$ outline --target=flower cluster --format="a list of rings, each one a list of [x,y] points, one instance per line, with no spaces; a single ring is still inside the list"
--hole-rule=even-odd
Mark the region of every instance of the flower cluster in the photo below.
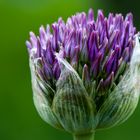
[[[115,112],[121,112],[119,104],[123,103],[119,101],[113,100],[108,102],[110,106],[110,111],[105,110],[104,107],[106,101],[120,82],[129,66],[135,42],[134,37],[136,33],[136,29],[133,25],[133,18],[131,13],[127,14],[125,18],[120,14],[115,14],[110,13],[106,18],[101,10],[98,11],[97,19],[95,21],[93,12],[91,8],[87,16],[84,12],[78,13],[67,19],[66,24],[60,17],[57,22],[52,24],[52,29],[48,24],[45,29],[42,25],[39,30],[40,34],[37,37],[32,31],[30,34],[30,41],[26,42],[30,58],[33,88],[35,105],[42,118],[50,124],[58,128],[62,128],[69,132],[78,134],[91,132],[96,129],[112,126],[112,122],[117,121],[116,118],[111,119],[116,115]],[[118,103],[115,106],[115,101]],[[116,91],[114,97],[116,97]],[[102,115],[98,115],[102,113]]]

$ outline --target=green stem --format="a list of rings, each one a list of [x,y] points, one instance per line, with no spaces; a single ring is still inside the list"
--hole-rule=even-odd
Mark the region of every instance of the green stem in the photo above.
[[[90,133],[88,134],[78,135],[74,135],[74,140],[94,140],[94,133]]]

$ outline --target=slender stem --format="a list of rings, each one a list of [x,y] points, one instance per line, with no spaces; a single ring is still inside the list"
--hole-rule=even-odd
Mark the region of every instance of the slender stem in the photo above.
[[[74,135],[74,140],[94,140],[94,133],[90,133],[88,134],[78,135]]]

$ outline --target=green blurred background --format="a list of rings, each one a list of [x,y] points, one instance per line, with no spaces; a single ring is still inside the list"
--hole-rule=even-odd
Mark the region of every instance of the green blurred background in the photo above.
[[[60,15],[65,20],[69,16],[77,12],[83,11],[87,12],[91,6],[97,14],[97,9],[103,9],[106,15],[110,12],[120,12],[124,14],[124,15],[128,12],[132,12],[134,15],[134,22],[138,30],[140,30],[140,10],[138,0],[76,0],[11,0],[0,0],[0,140],[59,140],[57,139],[65,140],[70,140],[72,139],[71,135],[57,130],[51,127],[43,121],[41,119],[37,113],[34,107],[32,99],[32,94],[30,78],[30,73],[28,63],[28,56],[25,45],[25,41],[29,38],[28,34],[31,30],[38,34],[38,28],[42,25],[56,21]],[[139,140],[140,134],[140,105],[139,105],[132,117],[125,123],[120,126],[107,130],[96,132],[96,140]]]

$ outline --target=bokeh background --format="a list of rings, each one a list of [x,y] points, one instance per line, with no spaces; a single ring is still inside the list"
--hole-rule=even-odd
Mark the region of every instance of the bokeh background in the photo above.
[[[89,8],[93,8],[96,14],[98,9],[103,9],[106,15],[110,12],[119,13],[123,13],[124,15],[128,12],[132,12],[134,15],[134,23],[138,30],[140,30],[140,11],[139,0],[68,0],[4,0],[0,0],[0,140],[59,140],[57,139],[66,140],[72,140],[71,135],[60,131],[53,128],[41,120],[34,107],[32,99],[32,94],[30,78],[30,74],[28,62],[28,56],[25,45],[25,41],[29,38],[29,31],[33,31],[38,35],[38,28],[42,25],[56,21],[60,15],[65,21],[68,16],[72,15],[77,12],[83,11],[87,12]],[[112,129],[96,132],[96,140],[140,140],[140,103],[135,112],[131,118],[125,123]]]

